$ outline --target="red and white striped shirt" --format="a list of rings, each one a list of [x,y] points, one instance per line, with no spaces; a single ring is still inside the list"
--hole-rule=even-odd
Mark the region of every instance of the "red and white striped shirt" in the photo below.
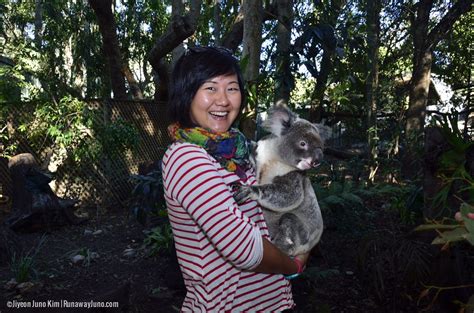
[[[242,181],[237,175],[226,170],[202,148],[196,145],[187,143],[173,143],[163,157],[163,180],[169,218],[173,232],[178,260],[187,290],[186,296],[182,306],[182,311],[200,312],[247,311],[280,311],[294,307],[290,284],[282,275],[251,272],[261,262],[263,255],[262,236],[268,239],[268,230],[260,207],[255,201],[250,200],[239,206],[232,197],[231,183],[240,182],[244,184],[255,184],[255,176],[252,170],[247,171],[248,180]]]

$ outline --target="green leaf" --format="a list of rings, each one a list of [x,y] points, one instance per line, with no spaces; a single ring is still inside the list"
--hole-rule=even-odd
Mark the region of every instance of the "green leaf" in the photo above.
[[[423,224],[425,225],[420,225],[415,228],[414,231],[418,231],[437,230],[448,230],[455,229],[461,227],[460,225],[452,225],[434,224]]]
[[[469,233],[470,232],[473,236],[474,234],[474,220],[469,218],[467,215],[469,214],[467,213],[474,213],[474,206],[472,206],[466,203],[462,203],[460,211],[461,211],[461,215],[464,221],[466,227]]]
[[[462,227],[460,227],[451,231],[447,231],[440,234],[440,236],[434,239],[432,243],[433,244],[444,244],[446,243],[459,241],[465,239],[466,239],[466,234],[468,234],[466,229]]]
[[[473,247],[474,245],[474,233],[468,233],[470,234],[466,234],[464,237]]]

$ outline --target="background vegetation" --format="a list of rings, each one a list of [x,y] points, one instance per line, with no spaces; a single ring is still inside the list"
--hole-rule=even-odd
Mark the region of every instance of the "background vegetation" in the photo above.
[[[472,84],[474,17],[471,0],[359,0],[305,1],[283,0],[207,0],[128,1],[96,0],[82,1],[0,0],[0,156],[7,158],[23,151],[13,140],[15,134],[25,133],[32,142],[34,137],[48,137],[56,150],[63,149],[75,163],[98,158],[106,151],[120,159],[138,140],[139,133],[121,120],[105,129],[98,127],[83,101],[94,98],[125,100],[155,99],[158,106],[165,106],[171,67],[186,47],[198,45],[218,45],[231,49],[240,60],[246,82],[247,102],[239,125],[250,138],[259,136],[260,114],[276,101],[284,100],[302,116],[316,122],[323,122],[333,128],[333,139],[328,142],[327,161],[313,180],[328,224],[349,237],[358,238],[357,259],[361,274],[382,304],[389,284],[414,302],[425,299],[436,300],[443,288],[462,289],[472,296],[472,276],[459,274],[468,269],[459,261],[472,259],[473,223],[466,215],[474,210],[474,162]],[[138,216],[142,206],[148,212],[161,208],[159,174],[153,172],[147,176],[135,176],[133,211]],[[425,245],[433,240],[446,250],[455,249],[454,265],[435,276],[438,254]],[[155,252],[169,248],[171,240],[169,228],[154,228],[146,242]],[[16,125],[9,124],[13,110],[21,110],[35,102],[34,112]],[[442,283],[438,276],[452,275],[453,268],[459,280]],[[458,307],[467,308],[469,298],[458,294],[453,297],[463,302]],[[461,210],[462,220],[454,221],[454,213]],[[411,233],[416,228],[430,232]],[[380,215],[389,217],[383,222],[378,219]]]

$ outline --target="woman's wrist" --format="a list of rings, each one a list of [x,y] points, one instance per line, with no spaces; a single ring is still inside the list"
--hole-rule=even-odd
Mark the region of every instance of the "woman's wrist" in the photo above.
[[[296,274],[301,274],[304,270],[304,266],[301,260],[300,260],[296,257],[294,257],[293,260],[294,262],[297,266],[297,270]]]
[[[304,270],[304,266],[303,262],[296,257],[293,257],[292,259],[294,263],[297,267],[297,269],[296,273],[289,275],[284,275],[285,278],[289,280],[299,277],[300,275]]]

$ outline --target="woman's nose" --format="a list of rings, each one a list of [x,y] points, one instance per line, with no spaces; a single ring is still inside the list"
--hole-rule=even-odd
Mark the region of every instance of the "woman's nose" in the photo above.
[[[217,96],[216,103],[217,105],[226,106],[229,104],[229,100],[227,95],[225,91],[220,91]]]

